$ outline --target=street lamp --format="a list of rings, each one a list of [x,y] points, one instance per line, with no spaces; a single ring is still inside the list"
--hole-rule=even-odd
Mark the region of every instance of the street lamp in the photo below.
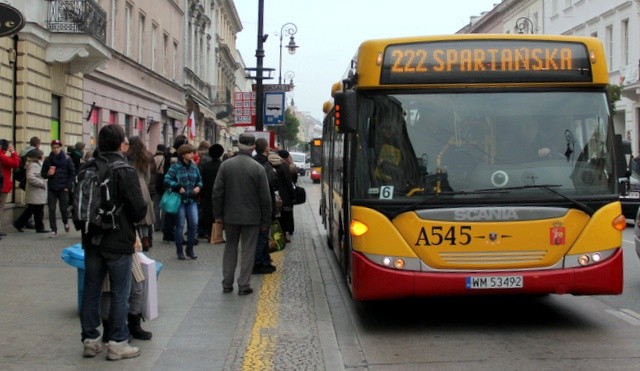
[[[516,30],[518,30],[518,33],[521,34],[527,33],[528,34],[533,34],[535,30],[534,31],[534,26],[532,21],[529,18],[525,17],[521,17],[516,20]]]
[[[279,59],[279,73],[278,84],[282,84],[282,57],[283,37],[285,33],[290,36],[290,40],[287,46],[288,51],[291,55],[295,54],[296,50],[299,46],[295,42],[294,36],[297,32],[297,26],[293,23],[288,22],[284,24],[281,28],[279,40],[280,41],[279,46],[280,50]]]
[[[286,80],[289,79],[289,87],[292,91],[295,85],[294,84],[295,73],[292,71],[286,71],[284,75],[285,79],[285,83],[286,85]]]

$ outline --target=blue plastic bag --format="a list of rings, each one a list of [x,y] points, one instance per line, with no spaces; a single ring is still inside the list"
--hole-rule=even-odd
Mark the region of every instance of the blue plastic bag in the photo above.
[[[181,201],[181,197],[179,193],[173,192],[167,189],[163,195],[160,202],[160,208],[167,213],[174,214],[178,213],[180,207]]]

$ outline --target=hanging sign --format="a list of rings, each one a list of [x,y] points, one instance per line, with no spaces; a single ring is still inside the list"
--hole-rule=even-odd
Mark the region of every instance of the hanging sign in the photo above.
[[[7,4],[0,3],[0,37],[12,36],[22,29],[25,25],[25,21],[23,16],[18,10]]]

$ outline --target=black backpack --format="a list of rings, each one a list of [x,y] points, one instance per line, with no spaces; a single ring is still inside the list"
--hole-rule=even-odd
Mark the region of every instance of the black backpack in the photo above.
[[[20,157],[20,163],[18,168],[14,170],[13,174],[13,178],[14,180],[18,185],[20,189],[25,190],[27,181],[26,180],[26,162],[28,153]]]
[[[117,204],[116,188],[114,183],[113,170],[129,167],[133,169],[130,165],[121,160],[110,163],[104,156],[99,156],[86,164],[83,168],[79,170],[74,180],[71,205],[73,222],[76,230],[82,230],[86,233],[90,230],[103,233],[120,229],[120,208]]]

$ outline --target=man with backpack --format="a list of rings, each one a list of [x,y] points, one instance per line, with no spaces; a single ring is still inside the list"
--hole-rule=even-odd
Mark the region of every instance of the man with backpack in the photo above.
[[[147,208],[143,199],[139,181],[134,168],[125,164],[115,165],[126,161],[121,149],[126,140],[123,128],[117,124],[102,127],[98,135],[98,155],[95,159],[95,164],[87,163],[83,169],[96,166],[101,177],[100,182],[111,186],[109,192],[114,201],[113,224],[110,229],[106,229],[91,222],[81,229],[82,243],[85,253],[85,267],[84,290],[81,309],[82,340],[84,348],[83,357],[93,357],[102,350],[101,334],[98,328],[101,324],[100,311],[100,299],[104,278],[108,273],[110,286],[109,337],[107,359],[116,360],[135,357],[140,354],[139,348],[128,345],[129,331],[127,326],[128,304],[132,276],[131,269],[135,238],[135,224],[145,217]],[[102,192],[100,209],[108,209],[103,204],[110,199]],[[77,220],[74,212],[74,222]]]

